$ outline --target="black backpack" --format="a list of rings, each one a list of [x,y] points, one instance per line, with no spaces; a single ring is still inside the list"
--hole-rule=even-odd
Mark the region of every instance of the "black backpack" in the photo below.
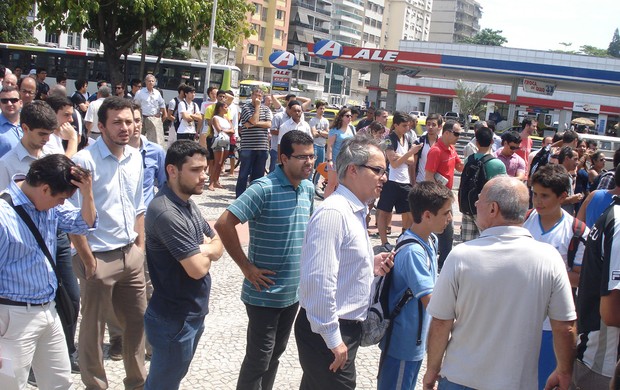
[[[551,146],[547,144],[547,146],[538,151],[532,160],[530,167],[529,174],[530,179],[534,173],[539,169],[544,166],[548,164],[550,158],[551,152]]]
[[[177,97],[174,98],[175,102],[175,105],[173,110],[174,122],[173,122],[175,130],[179,130],[178,129],[180,125],[180,121],[178,115],[178,108],[180,100]]]
[[[424,134],[418,138],[414,143],[414,144],[419,145],[417,144],[422,144],[422,148],[416,153],[416,162],[417,160],[415,172],[416,177],[417,177],[419,170],[419,162],[422,155],[423,150],[425,146],[428,142],[428,138],[427,134]]]
[[[480,192],[488,180],[484,167],[487,162],[495,158],[495,157],[489,154],[485,154],[484,156],[477,160],[474,155],[469,156],[462,172],[458,196],[459,207],[461,212],[470,215],[476,215],[476,209],[475,204],[479,197]]]

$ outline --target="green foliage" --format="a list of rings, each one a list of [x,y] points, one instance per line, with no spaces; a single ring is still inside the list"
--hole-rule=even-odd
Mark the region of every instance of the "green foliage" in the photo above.
[[[175,38],[185,41],[190,41],[193,46],[198,47],[208,44],[211,13],[213,4],[211,0],[38,0],[38,12],[36,24],[45,26],[48,31],[83,31],[86,38],[99,40],[104,46],[104,57],[108,65],[108,70],[114,82],[122,80],[120,56],[129,52],[145,31],[156,29],[165,35],[173,31]],[[246,18],[247,14],[255,8],[244,0],[221,0],[218,5],[215,36],[215,43],[226,48],[233,48],[241,37],[249,37],[251,30]],[[26,16],[30,9],[32,2],[9,0],[9,13],[15,17]]]
[[[620,29],[616,28],[612,39],[607,50],[608,55],[616,58],[620,58],[620,35],[619,30]]]
[[[461,41],[464,43],[493,46],[501,46],[509,41],[501,35],[503,31],[501,30],[493,30],[486,27],[474,36],[470,38],[466,38]]]
[[[469,128],[469,122],[468,115],[481,115],[484,110],[482,99],[488,94],[490,93],[490,89],[486,86],[477,85],[473,88],[471,88],[465,84],[462,80],[458,80],[457,85],[455,89],[456,99],[461,114],[465,115],[466,121],[465,129]]]
[[[26,17],[10,17],[9,8],[14,1],[6,1],[0,2],[0,42],[20,44],[31,43],[36,43],[36,39],[32,36],[32,23],[27,20]]]
[[[584,45],[580,47],[580,53],[583,54],[591,56],[606,57],[608,56],[607,51],[608,50],[598,48],[590,45]]]
[[[165,34],[158,30],[147,39],[146,54],[156,56],[160,56],[173,59],[186,60],[190,58],[190,53],[182,48],[184,41],[180,39],[173,34]]]

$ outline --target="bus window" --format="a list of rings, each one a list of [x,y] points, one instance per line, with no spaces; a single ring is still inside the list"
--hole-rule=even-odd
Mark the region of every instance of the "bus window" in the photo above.
[[[212,86],[216,87],[219,89],[221,86],[223,79],[224,74],[224,70],[220,69],[213,69],[212,67],[211,71],[211,75],[209,84]]]
[[[239,71],[235,69],[230,69],[231,75],[231,88],[236,89],[240,88],[239,87],[239,81],[240,71]]]

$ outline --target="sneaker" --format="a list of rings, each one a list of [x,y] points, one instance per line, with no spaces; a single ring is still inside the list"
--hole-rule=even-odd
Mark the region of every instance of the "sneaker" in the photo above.
[[[119,361],[123,359],[122,352],[122,338],[116,338],[110,340],[110,346],[108,350],[108,356],[111,360],[115,361]]]
[[[392,252],[390,251],[394,250],[394,246],[388,242],[387,242],[381,246],[381,251],[384,252]]]
[[[80,368],[78,362],[77,353],[75,353],[69,356],[70,357],[71,373],[75,374],[80,373]]]
[[[38,387],[36,381],[36,380],[33,369],[31,368],[30,367],[29,375],[27,381],[28,384],[35,387]]]

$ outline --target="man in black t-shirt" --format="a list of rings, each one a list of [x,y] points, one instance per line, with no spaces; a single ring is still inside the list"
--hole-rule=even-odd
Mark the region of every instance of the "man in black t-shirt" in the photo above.
[[[165,162],[167,183],[158,193],[148,206],[145,219],[146,247],[147,262],[154,291],[145,313],[145,332],[152,349],[151,365],[144,389],[176,389],[187,372],[204,328],[204,319],[207,314],[211,284],[210,267],[212,262],[222,257],[223,245],[219,238],[202,216],[196,204],[189,198],[193,195],[202,193],[206,179],[207,151],[197,143],[189,140],[180,140],[171,145],[167,153]]]

